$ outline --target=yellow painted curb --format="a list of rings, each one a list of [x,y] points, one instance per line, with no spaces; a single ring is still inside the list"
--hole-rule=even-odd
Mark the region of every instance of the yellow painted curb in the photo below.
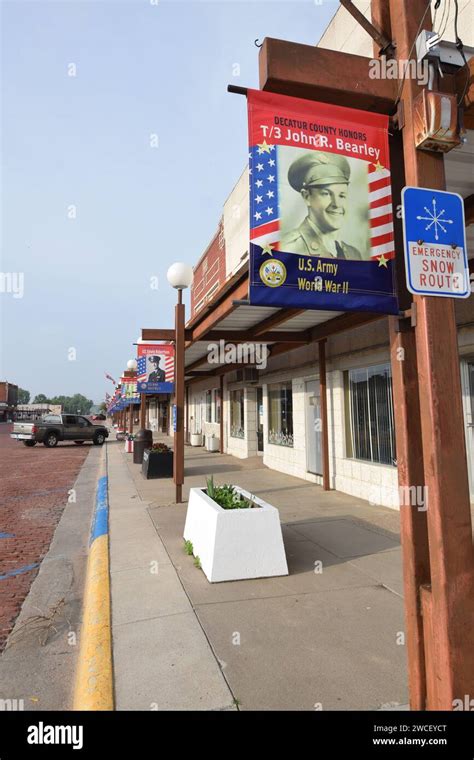
[[[73,706],[73,710],[101,711],[114,709],[111,631],[108,524],[108,507],[106,475],[100,477],[97,491],[95,515],[92,528],[91,544],[89,549],[83,607],[83,618]],[[101,473],[105,472],[105,456],[101,466]],[[102,531],[96,527],[99,523],[102,527]]]

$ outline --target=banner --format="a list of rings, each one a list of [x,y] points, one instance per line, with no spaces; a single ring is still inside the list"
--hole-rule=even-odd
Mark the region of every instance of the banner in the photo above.
[[[394,272],[394,242],[388,138],[388,116],[248,89],[250,201],[250,303],[257,305],[345,311],[370,311],[391,314],[398,314]]]
[[[120,380],[121,383],[120,394],[121,401],[124,405],[137,404],[140,402],[140,396],[137,390],[137,379],[123,376]]]
[[[137,361],[137,389],[138,393],[158,394],[159,393],[174,393],[174,345],[167,343],[158,344],[138,344]]]

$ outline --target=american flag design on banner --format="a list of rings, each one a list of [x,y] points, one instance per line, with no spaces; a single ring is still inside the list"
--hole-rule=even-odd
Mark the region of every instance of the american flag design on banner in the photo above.
[[[371,259],[379,259],[382,255],[386,259],[394,259],[395,253],[391,185],[391,172],[380,164],[370,164],[368,176],[369,196],[369,214]]]
[[[277,243],[280,236],[279,205],[278,190],[278,167],[277,162],[278,148],[274,145],[263,147],[258,145],[251,147],[249,154],[250,200],[250,242],[263,246],[270,243]]]
[[[147,356],[157,355],[161,357],[161,365],[165,372],[165,378],[164,382],[173,382],[174,372],[174,355],[167,354],[163,355],[158,349],[154,351],[154,353],[138,357],[137,362],[137,378],[140,380],[146,380],[148,376],[154,369],[154,365],[147,364]]]

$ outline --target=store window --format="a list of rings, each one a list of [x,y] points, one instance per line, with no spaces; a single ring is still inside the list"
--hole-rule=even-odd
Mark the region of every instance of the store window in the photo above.
[[[215,417],[215,421],[216,423],[220,423],[221,419],[221,398],[220,389],[216,389],[214,392],[214,401]]]
[[[205,419],[208,423],[212,422],[212,391],[208,390],[210,391],[206,391],[205,403],[206,413]]]
[[[392,386],[390,365],[386,364],[367,368],[351,370],[345,373],[346,408],[349,425],[347,440],[347,452],[349,457],[381,464],[396,465],[396,457],[393,412]]]
[[[293,447],[293,421],[292,398],[292,387],[291,383],[287,383],[273,384],[268,386],[268,442],[272,444]]]
[[[235,390],[230,392],[230,433],[231,437],[241,438],[245,438],[244,413],[244,390]]]

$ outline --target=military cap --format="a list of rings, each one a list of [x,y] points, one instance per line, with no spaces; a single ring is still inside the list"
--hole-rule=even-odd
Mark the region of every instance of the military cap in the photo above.
[[[348,183],[350,178],[350,167],[349,163],[345,157],[337,154],[332,154],[318,151],[314,151],[303,155],[292,163],[288,172],[288,181],[292,188],[299,192],[303,189],[331,184]]]
[[[159,363],[161,360],[161,356],[155,355],[151,356],[150,355],[149,360],[153,363]]]

